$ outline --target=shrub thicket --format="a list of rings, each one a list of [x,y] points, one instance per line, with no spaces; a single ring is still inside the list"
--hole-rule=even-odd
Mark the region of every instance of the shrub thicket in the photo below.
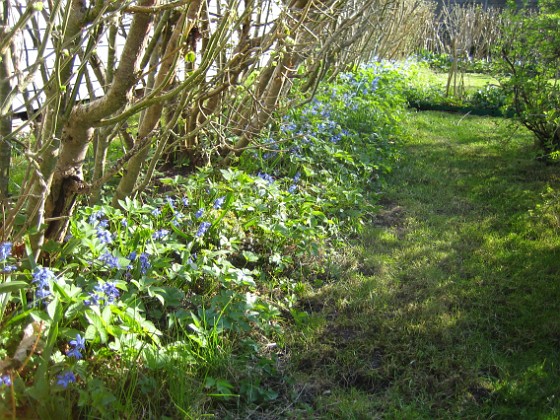
[[[537,13],[510,13],[509,24],[504,26],[503,35],[500,46],[501,59],[496,63],[502,75],[501,83],[505,91],[509,96],[516,115],[523,124],[535,134],[539,148],[542,152],[542,158],[546,160],[557,159],[560,151],[560,73],[560,23],[559,2],[555,0],[541,4],[541,11]]]

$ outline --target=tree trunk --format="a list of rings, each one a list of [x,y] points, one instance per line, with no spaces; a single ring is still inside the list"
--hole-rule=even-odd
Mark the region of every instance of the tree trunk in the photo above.
[[[93,128],[97,122],[115,113],[128,102],[133,88],[136,82],[142,52],[150,31],[153,19],[151,14],[139,13],[134,16],[120,59],[120,62],[109,90],[105,96],[88,104],[75,105],[61,133],[61,146],[59,155],[54,168],[49,194],[44,205],[45,215],[48,225],[44,237],[57,241],[63,240],[73,211],[77,195],[85,189],[82,170],[88,148],[93,136]],[[139,5],[150,7],[157,4],[157,0],[143,0]]]
[[[11,157],[11,145],[8,138],[12,131],[12,106],[0,108],[0,203],[4,203],[9,195],[9,186]],[[5,100],[11,92],[10,79],[11,75],[10,66],[11,59],[9,51],[0,57],[1,60],[0,65],[0,104],[3,104]]]
[[[154,89],[163,89],[168,83],[172,81],[176,66],[177,55],[181,52],[180,45],[183,40],[182,34],[186,33],[187,35],[192,31],[200,13],[201,0],[190,2],[187,12],[181,16],[174,29],[171,38],[167,44],[163,49],[162,55],[163,59],[154,84]],[[119,201],[130,195],[133,191],[150,149],[146,147],[130,159],[116,190],[112,202],[112,206],[118,206]],[[163,109],[163,104],[159,102],[146,109],[142,116],[139,127],[137,141],[141,141],[150,136],[152,132],[157,126],[161,118]]]
[[[7,48],[5,53],[0,55],[0,153],[0,208],[4,214],[6,200],[9,195],[9,185],[11,157],[11,145],[7,138],[12,133],[12,109],[11,105],[7,105],[11,89],[12,65],[11,49]],[[6,1],[3,7],[0,11],[0,36],[5,36],[8,30],[8,19],[11,6],[10,1]]]

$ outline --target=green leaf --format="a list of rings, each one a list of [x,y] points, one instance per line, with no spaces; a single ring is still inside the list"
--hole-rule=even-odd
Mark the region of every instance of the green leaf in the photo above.
[[[192,63],[195,62],[196,58],[196,55],[194,51],[189,51],[185,56],[185,61],[188,62]]]
[[[86,316],[92,325],[95,329],[96,334],[94,335],[99,335],[101,343],[105,344],[108,340],[108,335],[103,318],[95,312],[91,311],[87,311]],[[88,331],[86,329],[86,334]]]
[[[28,287],[28,283],[21,281],[11,281],[0,284],[0,294],[4,294],[14,292],[25,288]]]
[[[66,319],[71,320],[77,316],[83,309],[83,305],[80,301],[75,303],[71,304],[68,308],[65,313],[65,317]]]
[[[112,312],[111,307],[112,306],[108,305],[106,306],[105,306],[102,312],[102,318],[105,324],[110,324],[111,322],[112,316]]]
[[[259,259],[259,255],[253,252],[249,251],[243,251],[242,254],[244,258],[245,258],[247,262],[257,262]]]

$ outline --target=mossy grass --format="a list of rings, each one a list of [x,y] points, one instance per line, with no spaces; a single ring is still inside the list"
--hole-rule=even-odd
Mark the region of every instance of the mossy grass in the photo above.
[[[537,162],[529,132],[503,119],[431,112],[409,114],[410,139],[404,147],[402,164],[388,177],[382,211],[372,219],[346,255],[357,262],[355,269],[309,294],[299,307],[311,316],[290,335],[288,371],[297,378],[294,388],[299,391],[295,409],[310,410],[319,418],[558,418],[560,411],[559,387],[560,381],[560,230],[539,209],[548,186],[558,189],[560,182],[558,168]]]

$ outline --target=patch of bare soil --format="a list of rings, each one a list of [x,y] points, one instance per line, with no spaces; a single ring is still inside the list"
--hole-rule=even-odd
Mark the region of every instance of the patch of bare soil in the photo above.
[[[405,214],[405,210],[403,207],[393,204],[388,204],[381,209],[378,214],[375,215],[372,220],[372,224],[377,227],[390,227],[397,228],[398,231],[402,230]]]

